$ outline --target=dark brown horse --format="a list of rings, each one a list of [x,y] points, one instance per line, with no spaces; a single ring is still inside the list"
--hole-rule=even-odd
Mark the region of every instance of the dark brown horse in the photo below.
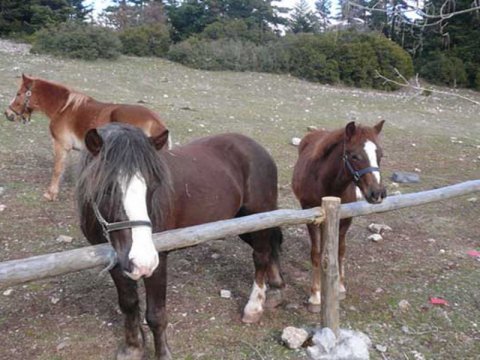
[[[28,77],[22,74],[22,82],[16,94],[5,112],[6,118],[12,121],[18,120],[29,121],[32,112],[39,111],[45,114],[50,120],[50,132],[53,138],[54,152],[54,168],[50,184],[43,196],[49,200],[56,200],[59,190],[59,182],[64,169],[67,154],[71,149],[79,150],[83,148],[83,140],[88,130],[112,122],[128,123],[140,128],[149,136],[155,136],[163,133],[166,127],[157,114],[142,106],[134,105],[104,103],[97,101],[90,97],[57,83],[38,78]]]
[[[227,134],[203,138],[169,151],[159,151],[167,140],[167,131],[160,135],[148,138],[137,128],[123,124],[110,124],[102,128],[89,130],[85,140],[87,150],[83,154],[81,175],[78,184],[77,195],[82,230],[90,243],[95,244],[110,241],[117,253],[118,263],[110,272],[117,288],[120,307],[125,316],[125,345],[118,351],[118,358],[142,358],[144,351],[144,342],[140,324],[139,303],[136,280],[144,277],[147,302],[146,320],[153,333],[157,359],[170,359],[165,330],[167,325],[166,308],[166,275],[167,253],[156,253],[152,240],[152,232],[156,232],[273,210],[277,207],[277,170],[274,162],[265,149],[251,139],[239,134]],[[252,292],[244,310],[242,321],[249,323],[258,321],[264,311],[267,283],[278,301],[284,284],[280,271],[278,258],[282,237],[279,227],[239,236],[253,248],[255,275]]]
[[[303,209],[321,205],[322,196],[340,196],[342,204],[356,201],[356,186],[360,189],[365,199],[371,203],[380,203],[386,196],[386,191],[381,181],[379,167],[382,154],[382,150],[378,141],[378,136],[382,129],[384,122],[383,120],[373,127],[358,126],[353,122],[348,123],[345,128],[332,131],[318,130],[307,134],[302,140],[299,146],[299,157],[294,169],[292,184],[293,190]],[[320,295],[320,230],[317,225],[307,225],[311,240],[312,282],[311,292],[309,300],[309,309],[313,312],[319,312],[321,300]],[[339,244],[340,294],[345,295],[344,276],[345,237],[353,219],[349,218],[340,220]]]

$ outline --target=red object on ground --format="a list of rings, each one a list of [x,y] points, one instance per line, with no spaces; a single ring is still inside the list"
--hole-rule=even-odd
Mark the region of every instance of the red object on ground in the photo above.
[[[431,297],[430,299],[430,303],[433,305],[444,305],[448,306],[448,302],[446,300],[439,298]]]
[[[480,251],[476,250],[469,250],[467,253],[467,255],[469,255],[473,257],[480,257]]]

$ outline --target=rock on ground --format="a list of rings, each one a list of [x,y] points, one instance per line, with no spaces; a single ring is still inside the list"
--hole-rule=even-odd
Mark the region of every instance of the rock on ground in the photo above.
[[[420,178],[419,174],[415,173],[408,172],[394,171],[391,177],[391,180],[398,183],[416,183],[420,182]]]
[[[303,329],[290,326],[283,330],[281,338],[287,347],[291,349],[296,349],[300,348],[307,339],[308,339],[309,335],[307,331]]]
[[[388,231],[392,231],[392,228],[389,226],[385,224],[381,224],[371,223],[368,227],[368,228],[372,233],[377,234],[383,234],[383,233]]]
[[[369,348],[371,345],[371,340],[363,333],[351,330],[343,329],[339,329],[339,336],[337,339],[331,330],[327,328],[316,332],[312,340],[315,345],[307,348],[307,353],[310,359],[315,360],[369,360]],[[332,335],[333,337],[333,347],[332,344]],[[328,347],[329,351],[326,351]]]
[[[291,140],[291,144],[295,146],[298,146],[300,144],[301,140],[301,139],[297,137],[293,137]]]
[[[383,238],[380,234],[371,234],[371,235],[367,237],[367,240],[371,241],[378,242],[384,239]]]

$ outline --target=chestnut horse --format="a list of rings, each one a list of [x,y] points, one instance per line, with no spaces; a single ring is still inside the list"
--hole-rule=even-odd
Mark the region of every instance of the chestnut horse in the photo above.
[[[109,124],[99,129],[87,132],[85,142],[87,150],[83,152],[80,177],[77,190],[81,229],[90,243],[95,244],[109,241],[116,251],[118,262],[110,271],[118,292],[119,305],[125,316],[125,345],[120,348],[116,358],[140,359],[144,354],[144,342],[139,311],[139,303],[136,281],[143,277],[146,290],[146,320],[153,334],[157,359],[171,359],[166,338],[167,319],[166,315],[167,253],[156,253],[151,233],[273,210],[277,208],[277,170],[274,162],[266,150],[253,140],[240,134],[226,134],[198,139],[186,145],[167,151],[158,151],[166,144],[168,131],[148,139],[140,129],[124,124]],[[243,322],[252,323],[259,320],[266,306],[274,306],[279,304],[284,283],[279,266],[279,254],[282,238],[281,228],[273,228],[239,236],[253,248],[255,275],[252,291],[243,313]],[[268,305],[266,301],[267,281],[270,287]]]
[[[382,155],[382,150],[378,141],[378,136],[382,129],[384,120],[372,127],[357,126],[354,122],[347,123],[346,127],[333,131],[317,130],[306,135],[302,140],[299,146],[299,157],[294,169],[292,183],[293,190],[303,209],[320,206],[322,197],[331,196],[340,197],[342,203],[356,202],[356,186],[360,189],[365,199],[370,203],[381,203],[386,196],[386,190],[381,181],[379,165]],[[311,242],[312,280],[311,292],[308,302],[309,311],[316,312],[320,311],[321,298],[320,293],[320,241],[320,230],[318,226],[312,224],[307,225]],[[340,221],[339,238],[339,252],[338,257],[340,274],[340,294],[345,296],[344,275],[345,238],[348,229],[352,221],[351,217]]]
[[[95,100],[89,96],[83,94],[57,83],[38,78],[28,77],[22,74],[22,82],[18,91],[5,112],[6,118],[12,121],[19,120],[28,122],[33,111],[39,111],[45,114],[50,120],[50,132],[53,139],[54,155],[54,168],[50,184],[43,196],[49,200],[56,200],[59,190],[61,176],[64,170],[67,153],[72,149],[79,150],[83,148],[83,140],[88,130],[112,122],[129,123],[140,128],[148,135],[156,136],[164,132],[165,126],[159,116],[150,110],[140,105],[134,105],[103,103]]]

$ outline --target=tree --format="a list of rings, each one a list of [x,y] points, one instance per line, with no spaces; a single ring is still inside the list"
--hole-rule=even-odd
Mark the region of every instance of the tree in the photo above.
[[[30,34],[46,26],[61,23],[71,19],[83,21],[90,10],[89,8],[83,5],[83,0],[2,0],[0,3],[0,35],[8,35],[13,33]]]
[[[331,14],[331,4],[332,6],[331,0],[318,0],[315,2],[315,6],[318,18],[318,21],[322,31],[326,31],[327,27],[329,23],[329,18]]]
[[[301,33],[316,32],[318,28],[318,20],[316,16],[310,8],[306,0],[299,0],[295,6],[291,15],[290,20],[288,26],[290,32],[297,33]]]

